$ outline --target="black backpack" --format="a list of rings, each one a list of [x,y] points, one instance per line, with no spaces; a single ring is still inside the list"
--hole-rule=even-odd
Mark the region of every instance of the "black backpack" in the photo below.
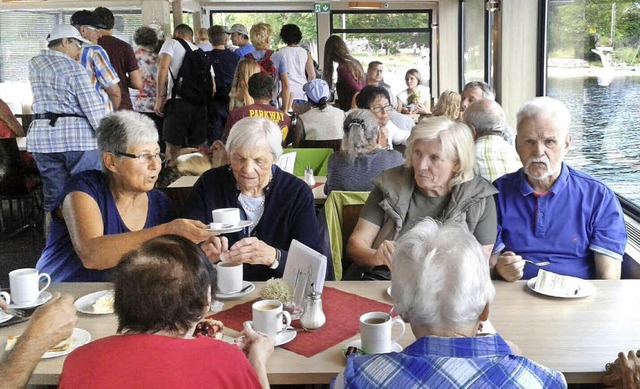
[[[211,64],[207,56],[202,49],[192,50],[190,46],[181,38],[174,38],[184,47],[186,52],[181,66],[176,79],[171,72],[171,76],[173,80],[172,99],[178,95],[185,100],[197,106],[205,106],[212,97],[213,89],[211,71]]]

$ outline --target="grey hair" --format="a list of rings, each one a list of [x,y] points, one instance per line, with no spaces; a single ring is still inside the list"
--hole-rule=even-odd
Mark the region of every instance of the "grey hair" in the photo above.
[[[226,144],[226,149],[229,156],[233,150],[250,150],[254,149],[258,146],[267,145],[276,161],[282,154],[282,133],[280,128],[272,121],[268,119],[259,117],[248,117],[242,119],[233,125],[230,131]]]
[[[347,154],[348,161],[353,162],[357,157],[366,153],[368,148],[377,143],[379,132],[379,125],[377,119],[373,113],[365,109],[355,109],[345,117],[343,128],[344,134],[341,144],[341,151]]]
[[[438,116],[420,120],[418,124],[412,129],[411,134],[407,140],[407,146],[405,152],[405,167],[412,167],[412,157],[416,142],[422,140],[429,141],[440,140],[444,153],[454,161],[459,162],[459,169],[455,171],[449,183],[450,187],[469,181],[474,177],[474,167],[476,162],[475,155],[475,146],[471,131],[467,125],[447,118],[443,116]]]
[[[495,290],[490,278],[488,261],[475,237],[469,232],[465,224],[450,221],[442,225],[430,218],[426,218],[398,240],[394,253],[392,279],[394,305],[398,313],[412,324],[416,324],[431,328],[462,329],[477,322],[486,305],[492,301],[495,295]]]
[[[124,152],[131,146],[149,143],[158,143],[159,138],[155,123],[148,117],[137,112],[124,110],[116,112],[104,117],[101,121],[97,130],[97,142],[100,153],[111,152],[109,153]]]
[[[480,81],[472,81],[468,83],[467,83],[462,91],[470,89],[477,88],[481,89],[483,96],[483,98],[488,99],[495,100],[495,92],[493,88],[488,84],[484,82]]]
[[[526,119],[532,119],[537,116],[541,116],[545,118],[551,119],[561,132],[566,136],[569,134],[569,130],[571,119],[571,114],[565,104],[558,100],[550,97],[545,96],[543,97],[536,97],[525,102],[516,114],[517,124],[517,128],[520,128],[521,122]]]
[[[487,99],[483,99],[474,102],[465,110],[463,116],[465,124],[475,127],[477,137],[494,134],[502,136],[506,120],[505,114],[501,106],[493,100]]]

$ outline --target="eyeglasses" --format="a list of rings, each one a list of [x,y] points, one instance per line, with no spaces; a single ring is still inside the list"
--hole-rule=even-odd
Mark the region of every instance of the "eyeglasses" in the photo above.
[[[82,26],[90,30],[94,31],[98,31],[100,30],[92,26],[88,25],[87,25]]]
[[[82,44],[80,42],[73,39],[68,39],[69,42],[77,46],[78,49],[82,49]]]
[[[160,153],[150,154],[152,153],[144,153],[137,155],[124,152],[117,151],[113,154],[117,154],[116,155],[133,159],[137,159],[140,163],[144,163],[149,164],[157,158],[163,163],[167,160],[164,154]]]
[[[382,106],[370,107],[369,109],[377,113],[382,113],[383,111],[390,112],[393,110],[393,106],[389,104],[388,104],[384,106]]]

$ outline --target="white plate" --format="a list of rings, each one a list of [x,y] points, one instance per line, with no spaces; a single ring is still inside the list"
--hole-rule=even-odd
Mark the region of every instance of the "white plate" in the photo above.
[[[341,352],[346,358],[346,352],[349,347],[355,347],[362,351],[361,344],[361,339],[358,339],[347,344],[345,348],[341,350]],[[400,352],[403,350],[402,346],[397,343],[398,342],[393,342],[392,344],[392,348],[391,352]]]
[[[39,296],[37,300],[33,302],[25,304],[10,303],[9,308],[15,308],[19,309],[32,308],[39,306],[45,303],[52,298],[53,295],[49,292],[47,291],[43,291]]]
[[[242,289],[243,289],[248,286],[250,287],[247,290],[240,292],[225,294],[216,291],[216,296],[215,294],[216,299],[232,299],[241,297],[246,295],[254,291],[256,286],[252,283],[248,281],[243,281],[243,284]]]
[[[57,357],[69,354],[70,353],[77,348],[88,343],[91,339],[91,334],[87,331],[83,329],[79,328],[74,328],[72,335],[72,342],[71,346],[67,349],[63,351],[54,352],[48,351],[41,357],[45,359]]]
[[[386,290],[387,295],[392,299],[393,299],[392,292],[392,286],[389,286]]]
[[[211,223],[207,229],[209,231],[211,231],[216,232],[221,234],[238,232],[244,228],[252,225],[252,221],[248,220],[243,220],[245,221],[241,221],[236,225],[225,224],[222,228],[211,228]]]
[[[527,281],[527,286],[532,290],[537,293],[553,297],[564,298],[580,298],[589,296],[595,292],[595,286],[590,282],[585,280],[581,280],[581,281],[578,291],[575,295],[566,295],[547,293],[543,293],[536,290],[535,287],[537,277],[533,277]]]
[[[3,323],[13,318],[13,315],[7,314],[4,312],[0,311],[0,323]]]
[[[104,290],[100,291],[85,295],[86,296],[81,297],[75,301],[74,305],[78,311],[87,314],[110,314],[114,311],[108,312],[95,312],[93,308],[93,304],[100,298],[108,294],[113,294],[115,290]]]
[[[288,343],[294,339],[297,335],[297,331],[288,329],[276,335],[276,339],[275,346],[279,346]]]

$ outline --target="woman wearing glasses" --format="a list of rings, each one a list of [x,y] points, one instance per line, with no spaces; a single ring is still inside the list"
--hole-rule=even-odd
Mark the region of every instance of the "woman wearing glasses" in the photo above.
[[[137,248],[145,241],[164,234],[180,235],[196,243],[206,242],[206,249],[219,243],[213,232],[208,232],[205,225],[198,221],[174,218],[172,204],[166,195],[153,188],[162,167],[162,157],[159,153],[158,133],[152,120],[142,115],[131,111],[121,111],[103,119],[97,131],[97,140],[103,166],[102,172],[95,170],[85,171],[70,178],[62,194],[56,202],[46,246],[36,266],[42,272],[50,273],[53,282],[99,282],[108,281],[112,270],[119,262],[123,254]]]
[[[385,88],[374,86],[365,86],[355,98],[357,108],[370,110],[377,119],[380,127],[378,142],[382,148],[393,149],[397,145],[402,151],[411,132],[402,130],[390,121],[391,113],[393,107],[390,103],[390,98],[389,94]]]
[[[349,267],[357,271],[347,275],[349,279],[389,279],[393,266],[393,254],[396,240],[427,216],[442,222],[453,220],[465,224],[481,245],[488,260],[495,242],[497,228],[495,204],[492,197],[497,191],[488,181],[474,174],[475,157],[473,139],[470,130],[466,125],[441,116],[422,120],[413,129],[408,139],[404,165],[387,170],[373,180],[374,187],[362,210],[357,224],[347,244],[347,252],[357,266]]]

